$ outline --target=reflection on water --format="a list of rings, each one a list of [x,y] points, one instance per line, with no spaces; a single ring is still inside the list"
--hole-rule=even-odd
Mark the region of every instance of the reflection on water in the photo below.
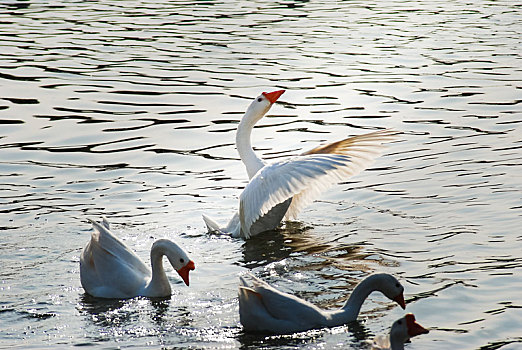
[[[86,328],[94,327],[98,334],[93,337],[93,341],[105,341],[113,339],[118,340],[128,337],[151,337],[155,339],[171,331],[172,326],[180,328],[187,327],[192,328],[193,322],[190,312],[187,307],[180,307],[172,309],[170,303],[170,298],[144,298],[140,297],[124,300],[107,299],[97,298],[84,294],[80,299],[77,308],[81,316],[85,316]],[[171,314],[176,314],[176,319],[173,325]]]
[[[270,335],[256,334],[240,333],[237,338],[241,344],[240,349],[250,349],[262,347],[279,348],[290,348],[301,347],[320,342],[326,336],[333,334],[348,333],[351,337],[349,345],[353,347],[358,347],[367,348],[366,340],[371,339],[371,334],[365,326],[360,321],[354,321],[344,326],[335,327],[331,329],[327,329],[313,330],[305,332],[301,332],[289,335]]]
[[[161,326],[169,308],[169,302],[170,298],[136,298],[127,300],[107,299],[93,297],[87,294],[83,294],[78,305],[78,309],[82,314],[89,315],[93,323],[100,326],[115,326],[127,324],[131,324],[133,315],[137,315],[140,311],[135,308],[140,305],[146,304],[151,306],[154,310],[154,314],[148,315],[158,326]]]
[[[242,265],[250,269],[257,267],[264,266],[270,263],[284,260],[295,253],[306,252],[307,241],[314,238],[306,233],[313,228],[307,227],[298,222],[288,222],[283,229],[265,232],[263,235],[254,236],[243,243],[243,256]]]
[[[520,347],[521,219],[521,100],[520,10],[510,1],[448,2],[269,1],[141,2],[114,1],[54,3],[16,0],[0,3],[0,214],[2,237],[0,244],[0,346],[68,348],[72,346],[196,348],[365,348],[364,340],[387,330],[403,312],[376,294],[365,303],[358,324],[283,337],[250,336],[242,332],[237,315],[237,275],[248,270],[281,288],[325,308],[339,307],[361,279],[372,272],[392,272],[404,284],[408,310],[433,331],[407,345],[413,349],[514,349]],[[234,131],[251,98],[264,91],[286,88],[287,92],[252,133],[254,149],[267,160],[284,158],[333,140],[385,127],[401,131],[401,137],[367,172],[347,180],[307,208],[293,223],[245,242],[207,234],[200,214],[208,213],[223,223],[232,215],[247,177],[234,146]],[[163,301],[138,298],[122,301],[93,300],[84,294],[79,281],[79,255],[91,232],[86,219],[106,215],[120,232],[119,236],[147,262],[152,240],[165,237],[180,243],[193,255],[197,266],[190,288],[183,287],[170,270],[174,296]]]

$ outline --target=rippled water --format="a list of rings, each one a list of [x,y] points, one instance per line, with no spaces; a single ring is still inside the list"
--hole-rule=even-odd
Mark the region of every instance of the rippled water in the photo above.
[[[244,335],[238,320],[237,275],[248,270],[274,284],[325,308],[340,307],[357,282],[372,272],[391,272],[405,284],[407,307],[431,333],[413,339],[408,349],[513,349],[522,348],[522,233],[522,112],[521,5],[511,1],[319,1],[202,1],[194,2],[66,1],[56,2],[19,0],[0,3],[0,230],[0,345],[28,348],[84,346],[94,347],[291,348],[367,348],[365,340],[388,329],[404,312],[380,295],[372,295],[364,306],[358,322],[346,326],[279,337]],[[233,144],[236,125],[251,99],[261,92],[284,88],[286,92],[253,134],[255,148],[266,158],[282,158],[327,142],[388,126],[404,133],[372,168],[329,191],[280,232],[269,233],[248,241],[206,235],[202,212],[224,222],[232,215],[247,177]],[[164,300],[99,301],[84,294],[79,282],[79,255],[92,230],[86,219],[106,214],[120,237],[148,262],[148,250],[154,239],[168,237],[183,245],[197,264],[188,288],[169,269],[174,296]]]

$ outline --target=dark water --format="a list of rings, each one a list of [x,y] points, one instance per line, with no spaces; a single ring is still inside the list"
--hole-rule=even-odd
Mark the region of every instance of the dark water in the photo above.
[[[365,340],[388,329],[404,312],[379,295],[369,297],[357,324],[278,337],[244,335],[239,324],[237,297],[238,274],[248,270],[287,291],[326,308],[340,307],[356,283],[373,271],[395,274],[405,286],[408,308],[431,333],[414,339],[407,349],[522,349],[522,112],[521,5],[511,1],[318,1],[200,1],[196,2],[64,1],[5,1],[0,4],[0,296],[0,347],[202,348],[329,349],[366,349]],[[404,133],[370,169],[329,191],[281,231],[246,241],[205,235],[202,212],[224,223],[236,211],[238,195],[248,179],[233,144],[235,127],[251,99],[263,91],[288,90],[253,134],[255,148],[266,158],[287,157],[322,143],[388,126]],[[169,268],[174,296],[165,300],[100,301],[84,295],[79,279],[79,254],[89,238],[91,228],[86,219],[107,215],[119,236],[146,260],[153,239],[167,237],[183,245],[197,264],[189,287],[184,286]]]

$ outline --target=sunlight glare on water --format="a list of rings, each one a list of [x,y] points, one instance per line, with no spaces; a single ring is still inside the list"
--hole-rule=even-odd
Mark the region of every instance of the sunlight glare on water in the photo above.
[[[2,238],[0,245],[0,347],[53,348],[77,346],[162,348],[368,349],[366,341],[388,329],[405,312],[376,292],[365,302],[358,321],[349,325],[282,336],[251,335],[241,331],[237,300],[238,275],[249,271],[279,288],[325,308],[340,308],[358,282],[372,272],[390,272],[404,284],[407,308],[431,333],[413,338],[407,349],[516,349],[522,347],[521,246],[522,185],[521,7],[512,1],[449,2],[285,1],[58,2],[12,0],[0,3],[0,211]],[[370,168],[327,192],[283,228],[246,241],[206,234],[203,212],[224,224],[238,208],[238,197],[248,178],[234,145],[236,126],[251,100],[262,91],[287,90],[253,131],[253,147],[265,160],[283,159],[330,141],[389,127],[402,134]],[[92,231],[86,218],[99,219],[103,214],[113,223],[114,232],[148,264],[152,241],[168,237],[183,247],[197,264],[187,288],[170,267],[166,268],[174,294],[166,299],[101,300],[85,294],[79,280],[79,256]]]

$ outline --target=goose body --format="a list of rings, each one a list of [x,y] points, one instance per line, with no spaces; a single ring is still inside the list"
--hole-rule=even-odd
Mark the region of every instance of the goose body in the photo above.
[[[92,296],[104,298],[129,298],[137,296],[154,297],[165,297],[171,295],[171,287],[163,267],[163,257],[166,256],[174,268],[182,278],[187,286],[189,283],[189,271],[194,270],[195,266],[193,262],[181,248],[170,240],[162,239],[155,241],[151,249],[151,260],[152,270],[147,267],[140,258],[110,231],[108,221],[104,218],[102,224],[91,220],[94,229],[89,242],[83,250],[80,257],[80,275],[81,283],[86,292]]]
[[[377,274],[371,275],[358,284],[342,308],[331,311],[323,310],[312,304],[295,296],[278,290],[250,274],[245,277],[240,277],[239,296],[239,305],[240,321],[245,331],[278,334],[283,334],[303,331],[311,329],[338,326],[356,320],[363,302],[372,291],[379,291],[392,300],[398,303],[401,307],[405,308],[402,285],[398,282],[396,278],[388,274]]]
[[[373,350],[404,350],[404,343],[408,341],[412,337],[417,335],[430,333],[429,331],[416,322],[414,315],[410,313],[406,315],[402,318],[394,322],[388,335],[380,335],[374,338],[373,342],[371,344]]]
[[[239,210],[224,228],[207,216],[202,215],[209,231],[227,234],[247,239],[262,232],[277,228],[283,219],[293,220],[302,209],[313,201],[324,191],[335,184],[359,173],[372,164],[385,148],[384,144],[394,139],[395,132],[388,129],[356,136],[318,147],[292,158],[269,163],[258,157],[251,146],[250,135],[254,126],[268,111],[285,90],[263,93],[250,104],[238,127],[236,135],[236,146],[241,159],[245,166],[249,177],[249,182],[240,195]]]

